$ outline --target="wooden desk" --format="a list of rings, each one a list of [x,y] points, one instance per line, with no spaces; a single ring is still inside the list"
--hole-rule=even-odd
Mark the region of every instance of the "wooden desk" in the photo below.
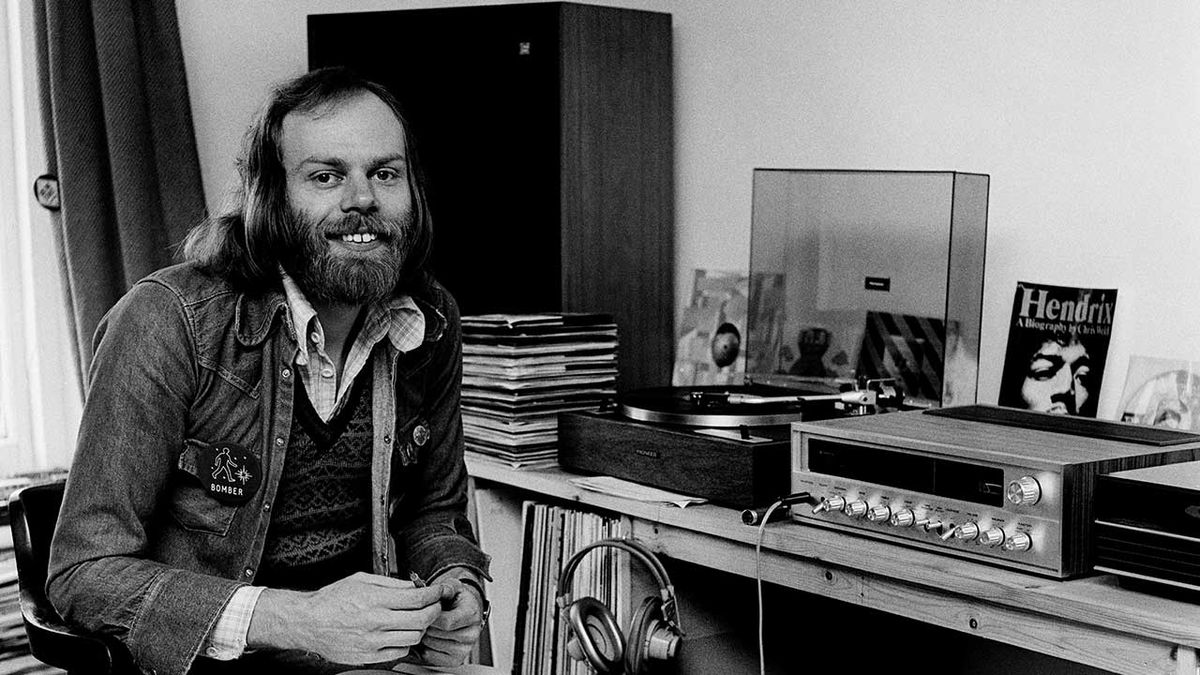
[[[1123,673],[1173,673],[1196,675],[1200,632],[1200,606],[1122,589],[1111,575],[1095,576],[1062,582],[789,521],[768,524],[763,539],[761,563],[763,581],[907,617],[1076,662]],[[472,477],[595,508],[626,514],[631,520],[632,534],[666,556],[753,578],[758,528],[742,525],[738,511],[714,505],[678,507],[638,502],[579,489],[568,482],[574,475],[560,469],[516,470],[468,457],[468,469]]]
[[[502,675],[503,671],[487,666],[470,664],[454,667],[428,667],[415,664],[401,663],[388,670],[367,668],[344,671],[338,675],[473,675]]]

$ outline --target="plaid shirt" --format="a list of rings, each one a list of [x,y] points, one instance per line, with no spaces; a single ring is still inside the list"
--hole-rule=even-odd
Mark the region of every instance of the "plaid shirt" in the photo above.
[[[339,377],[333,362],[326,353],[324,332],[313,307],[293,280],[284,273],[282,278],[297,345],[294,361],[313,407],[323,420],[329,421],[343,405],[355,379],[367,363],[376,344],[386,336],[400,352],[407,352],[419,346],[423,340],[425,329],[425,317],[410,296],[404,295],[368,306],[366,316],[346,359]]]
[[[343,405],[355,379],[369,361],[373,349],[386,336],[399,351],[409,351],[419,346],[424,338],[425,317],[410,296],[404,295],[368,307],[366,316],[344,363],[341,377],[337,377],[333,363],[325,351],[324,333],[314,308],[291,278],[283,273],[282,279],[297,346],[294,363],[315,410],[325,422],[332,418]],[[254,608],[263,588],[247,586],[235,591],[208,637],[202,652],[207,657],[218,660],[231,660],[240,657],[245,651],[247,633]]]
[[[217,660],[234,660],[245,652],[248,629],[256,603],[264,587],[245,586],[235,591],[208,637],[201,653],[206,657]]]

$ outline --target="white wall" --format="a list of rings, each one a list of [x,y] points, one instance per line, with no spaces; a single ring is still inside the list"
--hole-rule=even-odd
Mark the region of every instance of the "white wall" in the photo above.
[[[951,0],[892,2],[857,0],[608,0],[605,4],[669,12],[674,15],[676,135],[677,302],[687,297],[693,268],[744,269],[748,268],[751,170],[756,167],[957,170],[991,174],[991,188],[980,400],[995,401],[1015,281],[1119,288],[1117,318],[1099,411],[1102,418],[1114,414],[1130,353],[1200,360],[1200,275],[1192,271],[1200,251],[1200,65],[1200,4],[1191,0],[1121,1],[1057,0],[994,2]],[[497,3],[365,0],[332,4],[316,0],[177,0],[200,154],[210,208],[217,210],[234,178],[232,163],[241,133],[269,84],[305,68],[305,17],[307,13]]]

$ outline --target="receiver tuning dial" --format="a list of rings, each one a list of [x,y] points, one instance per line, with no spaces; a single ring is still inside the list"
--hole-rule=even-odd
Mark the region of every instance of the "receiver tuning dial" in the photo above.
[[[1032,540],[1028,533],[1024,532],[1016,532],[1003,542],[1002,546],[1002,550],[1007,551],[1013,551],[1020,552],[1030,550],[1032,546]]]
[[[866,502],[861,500],[856,500],[846,504],[843,510],[844,513],[852,518],[861,518],[868,512],[868,506]]]
[[[1040,485],[1036,479],[1031,476],[1024,476],[1010,482],[1007,487],[1007,497],[1010,502],[1015,505],[1031,505],[1035,504],[1040,500],[1041,494],[1041,490]]]
[[[911,509],[899,509],[892,514],[889,520],[889,524],[894,527],[910,527],[914,525],[915,521],[915,515]]]
[[[954,538],[967,541],[975,540],[980,534],[980,529],[977,523],[972,521],[968,521],[954,529]]]
[[[824,498],[811,510],[816,514],[828,511],[833,512],[842,511],[846,504],[846,500],[843,496],[835,495],[830,497]]]
[[[991,527],[979,534],[978,543],[983,546],[993,547],[1003,543],[1005,539],[1005,534],[1002,528],[996,527]]]
[[[889,507],[885,505],[879,505],[869,509],[866,515],[867,520],[871,522],[884,523],[888,521],[891,516],[891,511]]]

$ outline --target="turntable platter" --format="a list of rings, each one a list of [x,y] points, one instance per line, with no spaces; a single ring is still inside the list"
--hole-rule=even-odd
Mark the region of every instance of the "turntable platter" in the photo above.
[[[619,412],[627,418],[647,422],[703,427],[732,428],[747,426],[776,426],[812,418],[812,404],[807,404],[809,415],[804,415],[805,403],[800,400],[759,402],[730,402],[747,397],[784,398],[816,393],[763,385],[711,385],[686,387],[662,387],[631,391],[619,398]]]

